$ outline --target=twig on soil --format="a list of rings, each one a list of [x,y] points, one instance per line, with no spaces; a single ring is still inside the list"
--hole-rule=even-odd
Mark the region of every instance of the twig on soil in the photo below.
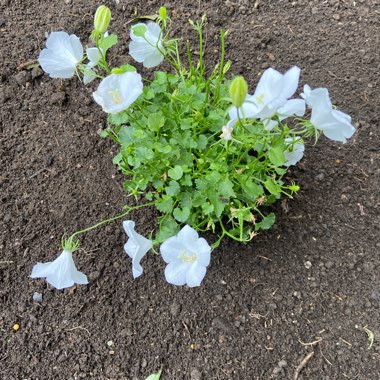
[[[257,257],[270,261],[274,261],[272,259],[259,255]]]
[[[294,375],[293,380],[297,380],[299,376],[299,375],[302,370],[306,365],[310,359],[314,354],[314,350],[313,352],[310,352],[301,362],[297,367],[294,373]]]
[[[352,347],[352,344],[340,337],[339,338],[340,340],[345,343],[349,346]]]
[[[66,329],[66,331],[72,331],[78,329],[80,329],[85,331],[90,335],[91,335],[88,329],[85,328],[81,326],[77,326],[69,329]]]
[[[304,343],[299,339],[298,338],[299,343],[300,343],[305,346],[311,346],[317,344],[322,341],[322,338],[320,337],[318,337],[316,341],[305,343]]]
[[[332,366],[332,363],[327,359],[323,353],[321,346],[320,344],[319,346],[320,352],[322,356],[329,365]]]
[[[19,64],[17,67],[18,70],[23,70],[24,68],[28,68],[29,66],[38,64],[38,60],[33,59],[35,60],[30,60],[26,62]]]
[[[12,264],[15,262],[13,261],[0,261],[0,265],[5,264]]]
[[[46,168],[43,168],[34,173],[30,176],[29,175],[29,179],[31,179],[37,176],[45,171],[49,171],[50,173],[50,170],[45,167]]]

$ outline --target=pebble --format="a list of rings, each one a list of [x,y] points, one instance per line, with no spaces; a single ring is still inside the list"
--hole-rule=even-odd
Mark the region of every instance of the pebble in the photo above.
[[[43,299],[43,295],[42,294],[38,292],[34,292],[33,297],[33,301],[38,303],[42,303]]]
[[[66,97],[66,94],[63,92],[59,92],[52,94],[50,98],[50,103],[53,104],[61,104],[65,101]]]
[[[195,368],[191,371],[190,375],[190,379],[193,380],[202,380],[202,375],[200,371],[196,368]]]
[[[32,79],[34,79],[43,75],[43,71],[38,67],[34,67],[31,72]]]
[[[322,181],[323,180],[325,176],[324,177],[324,173],[322,173],[318,174],[315,178],[315,180],[320,181]]]
[[[231,333],[233,329],[233,328],[229,322],[221,317],[215,317],[212,322],[212,325],[217,328],[227,333]]]
[[[312,263],[310,261],[306,261],[304,264],[304,265],[306,269],[310,269],[312,267]]]
[[[287,366],[287,362],[285,360],[281,360],[278,364],[279,367],[282,368]]]
[[[170,307],[170,312],[172,316],[177,317],[180,311],[180,305],[175,303],[173,303]]]
[[[21,86],[23,86],[30,80],[30,76],[28,72],[26,71],[22,71],[20,72],[14,76],[15,81]]]

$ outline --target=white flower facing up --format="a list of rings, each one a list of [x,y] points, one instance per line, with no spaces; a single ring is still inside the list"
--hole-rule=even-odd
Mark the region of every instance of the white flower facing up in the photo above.
[[[143,272],[143,269],[140,263],[141,260],[145,255],[152,247],[152,241],[135,232],[135,222],[129,220],[123,222],[123,226],[125,231],[129,238],[127,242],[124,246],[124,249],[128,255],[132,260],[132,269],[133,277],[136,278],[140,276]]]
[[[64,249],[58,258],[52,262],[42,263],[38,263],[32,268],[31,278],[46,278],[46,281],[54,287],[58,289],[68,288],[76,284],[88,284],[87,276],[81,272],[77,270],[74,262],[72,256],[72,252]]]
[[[327,138],[344,143],[354,134],[355,130],[351,123],[351,117],[348,115],[340,111],[333,108],[327,88],[317,88],[313,90],[306,84],[304,87],[304,93],[300,95],[305,99],[308,106],[312,108],[312,112],[310,121],[316,128],[323,131],[323,133]]]
[[[52,32],[49,36],[46,43],[46,48],[41,51],[38,61],[43,70],[53,78],[69,78],[73,76],[77,66],[81,61],[83,57],[83,48],[78,37],[75,35],[69,35],[65,32]]]
[[[98,48],[94,47],[95,48],[90,48],[86,49],[86,51],[87,57],[89,61],[86,66],[84,72],[83,80],[84,84],[88,84],[94,80],[96,76],[92,69],[93,68],[97,65],[101,58],[101,53]]]
[[[159,65],[164,59],[163,51],[164,51],[161,29],[159,25],[153,22],[150,22],[146,24],[142,23],[138,23],[133,26],[130,33],[130,36],[132,40],[129,45],[129,53],[137,62],[142,63],[144,67],[151,68]],[[145,29],[145,33],[137,33],[137,32]]]
[[[103,111],[113,114],[118,113],[128,108],[141,94],[143,90],[143,83],[140,75],[135,72],[127,72],[120,75],[116,74],[112,74],[108,76],[101,81],[97,90],[93,94],[95,101],[102,107]]]
[[[230,119],[236,122],[239,118],[253,118],[265,120],[271,118],[277,113],[284,119],[292,115],[304,116],[305,106],[303,99],[288,99],[293,96],[298,86],[300,72],[300,68],[294,66],[284,74],[282,74],[272,68],[266,69],[260,79],[254,94],[250,95],[248,94],[244,103],[239,109],[233,107],[229,112]],[[275,127],[272,124],[270,128]]]
[[[286,161],[283,165],[288,167],[294,165],[299,162],[302,158],[304,154],[304,150],[305,148],[303,143],[301,139],[297,136],[293,137],[295,138],[289,137],[284,140],[288,144],[288,148],[284,151],[284,154]]]
[[[206,273],[206,268],[210,263],[211,249],[207,242],[204,238],[199,238],[198,234],[194,229],[187,225],[185,225],[176,236],[171,237],[161,245],[160,250],[162,256],[167,265],[165,269],[165,277],[168,283],[180,286],[186,284],[190,287],[195,287],[200,285]]]

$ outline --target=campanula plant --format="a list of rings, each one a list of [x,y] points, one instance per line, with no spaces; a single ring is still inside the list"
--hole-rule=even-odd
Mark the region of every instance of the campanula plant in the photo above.
[[[107,60],[107,51],[118,42],[117,35],[108,33],[111,12],[106,6],[100,6],[95,14],[94,27],[90,37],[91,43],[84,49],[78,37],[62,32],[52,32],[39,58],[40,66],[53,78],[69,78],[76,74],[85,85],[97,79],[99,83],[92,97],[107,115],[108,127],[100,134],[115,141],[120,148],[113,161],[125,175],[124,188],[128,194],[144,200],[135,207],[127,207],[122,214],[75,233],[63,242],[63,254],[52,263],[38,264],[33,268],[32,277],[46,277],[49,283],[58,288],[87,282],[86,276],[77,271],[71,255],[79,245],[76,236],[111,221],[125,217],[134,209],[153,205],[159,212],[157,233],[147,238],[135,232],[135,221],[127,220],[122,223],[129,239],[123,248],[132,261],[132,273],[135,278],[143,273],[141,261],[148,251],[160,252],[166,264],[165,277],[168,282],[175,285],[199,286],[204,278],[212,253],[226,236],[240,242],[248,242],[261,230],[270,228],[276,219],[269,206],[283,197],[292,197],[299,189],[298,185],[286,181],[284,177],[289,167],[298,163],[303,157],[306,139],[313,138],[316,143],[321,132],[329,139],[344,143],[355,132],[349,116],[333,107],[327,88],[312,89],[306,84],[300,97],[296,96],[301,70],[295,65],[283,73],[271,68],[263,72],[254,90],[250,92],[244,77],[230,74],[231,62],[225,60],[225,31],[220,32],[220,61],[214,68],[206,68],[204,57],[203,32],[205,17],[199,22],[189,21],[198,36],[197,59],[192,56],[189,42],[185,59],[180,56],[179,39],[173,37],[170,30],[170,20],[164,7],[146,23],[138,19],[130,31],[129,53],[134,61],[150,70],[166,62],[162,69],[154,71],[149,78],[143,78],[136,67],[127,62],[119,67],[110,67]],[[217,235],[212,246],[198,234],[209,230]],[[305,115],[307,107],[312,108],[310,121]]]

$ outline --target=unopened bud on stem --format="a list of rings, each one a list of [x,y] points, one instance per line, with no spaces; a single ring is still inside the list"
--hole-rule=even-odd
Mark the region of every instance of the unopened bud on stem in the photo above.
[[[238,108],[242,106],[246,97],[248,91],[248,87],[247,83],[243,77],[241,76],[237,76],[232,82],[229,89],[230,95],[232,102],[233,105]]]
[[[102,5],[97,8],[94,19],[94,31],[100,34],[104,34],[107,30],[110,22],[111,16],[111,12],[109,8],[104,5]]]

